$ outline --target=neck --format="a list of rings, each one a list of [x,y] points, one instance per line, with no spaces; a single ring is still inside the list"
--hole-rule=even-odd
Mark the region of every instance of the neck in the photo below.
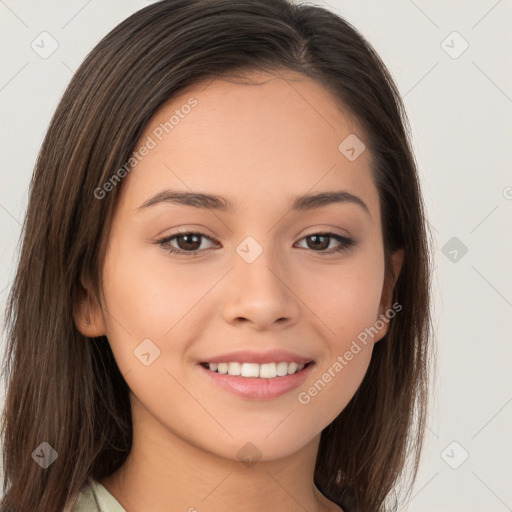
[[[126,461],[120,469],[100,482],[108,490],[127,512],[140,512],[148,510],[155,512],[183,511],[194,512],[224,512],[228,510],[242,510],[246,512],[259,512],[271,510],[306,510],[312,512],[340,511],[341,509],[328,500],[318,491],[313,482],[314,469],[320,436],[316,437],[297,452],[278,460],[261,460],[253,463],[221,457],[191,444],[171,432],[154,419],[142,418],[132,410],[134,422],[132,449]]]

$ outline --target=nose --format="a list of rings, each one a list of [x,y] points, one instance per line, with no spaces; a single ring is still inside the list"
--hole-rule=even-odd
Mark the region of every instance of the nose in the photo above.
[[[223,309],[224,318],[229,324],[240,325],[244,323],[258,331],[288,327],[297,321],[300,309],[298,296],[290,272],[283,269],[284,265],[278,263],[269,251],[264,250],[254,262],[249,263],[237,255],[234,261],[234,267],[230,273],[230,278],[226,283],[227,292],[223,294],[226,298]]]

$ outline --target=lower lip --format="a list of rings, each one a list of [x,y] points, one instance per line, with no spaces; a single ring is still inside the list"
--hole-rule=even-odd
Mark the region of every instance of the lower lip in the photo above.
[[[213,383],[228,391],[246,399],[259,400],[270,400],[284,395],[303,384],[315,363],[311,363],[306,367],[297,373],[285,376],[268,379],[264,378],[253,378],[237,376],[232,376],[228,374],[220,374],[207,369],[201,365],[199,367]]]

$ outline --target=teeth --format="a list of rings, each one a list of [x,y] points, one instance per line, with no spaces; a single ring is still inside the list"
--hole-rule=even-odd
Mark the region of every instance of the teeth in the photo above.
[[[292,374],[296,372],[298,368],[298,364],[293,362],[288,364],[288,374]]]
[[[284,362],[281,362],[277,364],[277,376],[286,376],[288,373],[288,363]]]
[[[243,363],[241,367],[241,376],[246,377],[259,377],[260,367],[261,366],[256,363]]]
[[[209,370],[222,374],[228,374],[234,376],[271,379],[271,378],[280,377],[293,374],[299,372],[304,368],[305,364],[298,364],[294,362],[289,363],[285,362],[259,364],[255,363],[224,362],[222,363],[208,363]]]
[[[273,378],[277,376],[277,370],[276,363],[270,363],[266,364],[262,364],[260,367],[260,371],[259,374],[260,378]]]
[[[237,362],[230,362],[228,365],[228,374],[230,375],[237,376],[241,374],[241,364]]]

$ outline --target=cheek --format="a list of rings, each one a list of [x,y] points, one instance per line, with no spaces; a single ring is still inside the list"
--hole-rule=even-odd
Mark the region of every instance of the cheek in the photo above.
[[[133,338],[149,337],[162,338],[174,327],[199,300],[208,288],[204,278],[200,283],[196,277],[177,265],[175,271],[171,272],[169,264],[164,257],[148,257],[147,248],[143,251],[127,243],[117,248],[113,247],[106,257],[104,270],[105,288],[105,295],[111,317],[110,325],[114,330],[124,326],[125,334],[129,332]]]
[[[372,255],[350,258],[336,266],[317,268],[312,279],[305,280],[301,286],[300,293],[304,300],[323,326],[323,333],[328,338],[331,351],[331,357],[345,351],[350,345],[352,340],[368,328],[374,325],[378,318],[384,277],[384,268],[383,257],[378,249]]]
[[[315,297],[312,309],[323,325],[322,332],[326,341],[326,350],[314,375],[300,391],[297,401],[310,410],[314,410],[317,417],[327,423],[336,417],[347,404],[357,390],[365,375],[372,356],[374,327],[378,319],[384,273],[383,253],[377,250],[352,260],[345,265],[340,265],[334,273],[332,269],[315,275],[314,285],[303,289],[304,296]]]
[[[200,271],[189,265],[170,263],[163,249],[149,250],[126,241],[121,244],[114,239],[106,255],[104,270],[104,288],[106,303],[107,336],[118,365],[123,375],[134,369],[129,376],[132,380],[138,378],[140,371],[143,377],[140,383],[142,387],[160,371],[166,368],[172,369],[173,374],[182,374],[191,341],[201,335],[202,329],[197,327],[204,324],[217,306],[210,292],[224,272],[206,265]],[[137,354],[145,354],[148,350],[158,356],[147,369]]]
[[[322,429],[339,415],[355,394],[366,374],[371,359],[374,344],[369,333],[377,320],[381,293],[381,273],[376,265],[373,271],[370,267],[367,272],[354,272],[341,276],[336,280],[331,280],[328,287],[329,293],[322,294],[322,300],[316,303],[317,307],[315,311],[327,327],[323,331],[325,335],[325,351],[312,376],[297,394],[297,401],[303,409],[303,417],[314,418],[312,428]]]
[[[167,350],[163,350],[162,341],[167,333],[184,313],[182,309],[187,300],[187,288],[182,289],[178,295],[175,290],[175,281],[168,282],[161,270],[151,265],[135,247],[126,242],[119,244],[114,236],[107,252],[103,271],[104,283],[104,291],[106,303],[105,314],[107,326],[107,336],[118,365],[123,374],[143,366],[137,356],[138,347],[149,347],[152,357],[159,356],[155,361],[161,361]]]

